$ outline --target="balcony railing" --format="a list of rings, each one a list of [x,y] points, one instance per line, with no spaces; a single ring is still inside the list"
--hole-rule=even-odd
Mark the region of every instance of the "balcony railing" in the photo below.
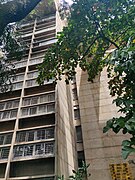
[[[29,80],[26,80],[26,87],[30,87],[39,86],[39,85],[36,80],[37,79],[33,79]],[[47,84],[53,83],[53,79],[52,79],[48,81],[44,81],[44,85]]]
[[[0,110],[5,110],[14,108],[18,107],[19,103],[19,100],[14,99],[16,100],[5,101],[1,102],[0,105]]]
[[[0,120],[6,120],[14,118],[17,116],[17,109],[15,110],[9,110],[1,112],[0,113]]]
[[[13,158],[15,159],[19,159],[33,157],[45,157],[54,156],[54,142],[45,142],[47,143],[42,143],[34,144],[26,145],[16,146],[14,149],[14,153]]]
[[[50,128],[40,129],[37,130],[23,131],[17,133],[16,141],[17,143],[24,142],[34,141],[41,140],[45,140],[49,139],[54,138],[54,127]]]
[[[55,101],[55,93],[48,93],[50,94],[45,94],[37,96],[32,97],[24,98],[22,104],[24,106],[34,105],[38,104],[45,103],[53,101]]]
[[[55,104],[54,103],[52,104],[48,104],[35,106],[24,108],[21,109],[21,114],[22,118],[24,116],[39,115],[42,114],[54,113],[55,109]]]
[[[42,63],[43,62],[43,58],[36,58],[34,59],[30,59],[29,64],[29,65],[33,65]]]
[[[21,61],[14,64],[15,65],[15,69],[25,67],[27,63],[27,61]]]

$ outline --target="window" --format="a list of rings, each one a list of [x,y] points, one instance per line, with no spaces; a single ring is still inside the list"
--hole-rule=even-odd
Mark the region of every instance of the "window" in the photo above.
[[[72,89],[73,96],[73,100],[77,100],[78,99],[77,92],[77,88],[73,88],[75,89]]]
[[[19,142],[25,142],[26,140],[26,131],[22,132],[20,132],[17,134],[17,138],[16,141]]]
[[[48,100],[48,96],[47,95],[44,95],[40,96],[39,100],[40,98],[40,103],[47,102]]]
[[[54,150],[54,144],[52,143],[46,143],[45,146],[45,154],[52,154],[53,156]]]
[[[20,74],[22,75],[17,75],[11,79],[13,79],[13,82],[22,81],[24,78],[24,74]]]
[[[13,84],[13,90],[20,89],[22,88],[22,84],[24,83],[20,82],[18,83]]]
[[[13,103],[13,107],[18,107],[19,105],[19,100],[14,100]]]
[[[40,105],[38,111],[40,113],[46,113],[47,112],[46,107],[46,105]]]
[[[46,139],[54,138],[54,128],[48,128],[50,129],[46,129]]]
[[[31,107],[26,108],[22,108],[22,116],[32,115],[37,114],[46,114],[48,112],[54,112],[55,108],[55,104],[49,104],[47,105],[42,105]]]
[[[20,81],[24,79],[24,74],[19,75],[17,76],[17,80]]]
[[[33,85],[33,81],[31,80],[27,81],[26,80],[26,85],[27,87],[31,87]]]
[[[44,60],[41,58],[37,59],[32,59],[30,60],[30,64],[37,64],[42,62]]]
[[[79,107],[78,109],[74,109],[74,119],[77,120],[75,119],[80,119],[80,112]]]
[[[82,142],[82,131],[81,126],[76,126],[76,130],[77,142]]]
[[[17,110],[12,110],[10,114],[10,118],[16,117],[17,115]]]
[[[6,102],[6,109],[8,109],[12,108],[12,101],[8,101],[10,102]]]
[[[38,74],[38,72],[36,70],[35,72],[31,72],[27,74],[29,80],[30,77],[31,78],[37,78]]]
[[[0,159],[8,159],[9,152],[10,148],[8,147],[3,147],[5,148],[0,148]]]
[[[78,167],[82,167],[83,163],[82,165],[82,162],[85,161],[84,151],[78,151]]]
[[[34,131],[30,131],[26,133],[27,135],[27,141],[34,141]]]
[[[26,82],[26,86],[29,87],[38,85],[35,79],[33,80],[27,80]]]
[[[31,107],[30,110],[30,114],[29,112],[30,115],[37,114],[37,107]]]
[[[23,100],[23,106],[28,105],[32,104],[31,103],[31,99],[29,98],[27,98]]]
[[[27,108],[23,108],[22,111],[22,116],[25,116],[29,114],[29,109]]]
[[[48,97],[48,101],[54,101],[55,99],[55,94],[53,93],[51,94],[49,94]]]
[[[5,106],[5,103],[0,103],[0,110],[3,110]]]
[[[10,113],[10,111],[5,111],[4,113],[3,111],[3,115],[2,119],[9,119]]]
[[[4,134],[4,139],[3,144],[11,144],[12,136],[12,134],[6,134],[5,136]]]
[[[32,97],[31,100],[31,104],[38,104],[38,97]]]
[[[4,143],[4,135],[0,135],[0,145],[3,145]]]
[[[11,100],[13,101],[8,101],[1,103],[0,104],[0,110],[13,108],[18,107],[19,103],[19,100]]]
[[[55,108],[54,104],[51,104],[47,105],[47,112],[54,112]]]
[[[39,130],[37,131],[37,135],[36,139],[38,140],[45,139],[45,130]]]
[[[23,100],[23,104],[22,102],[23,106],[27,105],[31,105],[35,104],[44,103],[51,101],[54,101],[55,99],[55,93],[49,93],[51,94],[47,94],[34,97],[28,98],[24,98]]]

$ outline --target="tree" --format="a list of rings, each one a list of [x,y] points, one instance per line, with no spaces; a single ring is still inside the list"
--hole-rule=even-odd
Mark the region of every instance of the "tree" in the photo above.
[[[89,166],[89,163],[87,166],[86,163],[82,161],[82,167],[78,168],[77,171],[73,170],[72,169],[73,175],[69,176],[69,178],[67,179],[72,180],[87,180],[85,179],[91,175],[92,174],[87,174],[87,170]],[[60,177],[58,177],[58,180],[65,180],[64,176],[63,175]]]
[[[41,0],[0,0],[0,26],[1,24],[0,32],[0,36],[1,36],[3,32],[5,27],[10,23],[19,21],[25,18],[34,8]]]
[[[119,113],[120,111],[123,115],[117,118],[113,118],[107,122],[106,126],[104,128],[104,132],[106,132],[110,129],[111,129],[116,133],[118,133],[121,129],[124,135],[125,134],[127,133],[131,135],[131,136],[130,140],[124,140],[122,143],[122,155],[125,160],[129,154],[133,152],[135,152],[135,40],[132,38],[130,38],[128,44],[123,49],[117,50],[113,53],[110,59],[108,69],[108,77],[110,78],[109,83],[110,95],[117,97],[114,101],[119,108]]]
[[[135,0],[74,0],[71,9],[70,15],[68,18],[68,26],[63,28],[63,31],[59,33],[58,40],[56,44],[52,46],[45,55],[43,64],[39,68],[39,76],[37,80],[41,85],[46,78],[48,80],[54,77],[56,81],[61,79],[62,76],[65,75],[65,81],[67,82],[72,79],[76,72],[77,65],[79,65],[82,69],[88,73],[88,80],[92,81],[98,73],[102,71],[103,67],[108,65],[108,76],[111,78],[109,82],[109,86],[111,95],[116,97],[115,103],[120,109],[123,114],[123,116],[119,118],[114,118],[107,122],[106,128],[104,128],[104,133],[111,128],[114,132],[118,133],[122,129],[124,133],[128,133],[132,135],[132,139],[123,142],[123,157],[126,158],[134,150],[135,140],[135,107],[135,78],[134,80],[135,74],[134,73],[135,67],[134,40],[135,36],[134,32],[135,22]],[[112,48],[116,51],[112,54],[105,55],[107,50],[112,49]],[[130,37],[131,41],[132,42],[128,43]]]
[[[16,34],[14,30],[14,26],[8,24],[11,23],[16,22],[21,20],[27,16],[30,12],[41,0],[0,0],[0,27],[1,25],[0,32],[0,86],[2,91],[7,91],[10,87],[11,89],[12,76],[15,75],[14,65],[13,64],[11,60],[13,57],[17,59],[17,60],[20,59],[23,51],[23,47],[21,45],[18,40],[20,38],[18,34]],[[10,59],[9,57],[10,54]]]

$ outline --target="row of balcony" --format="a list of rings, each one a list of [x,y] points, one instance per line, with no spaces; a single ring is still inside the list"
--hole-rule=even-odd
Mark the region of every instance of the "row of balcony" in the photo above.
[[[54,127],[49,127],[47,128],[40,129],[25,131],[21,131],[17,132],[16,141],[17,145],[19,143],[31,142],[30,141],[32,142],[33,141],[46,140],[54,138]],[[1,134],[0,137],[0,145],[3,146],[1,145],[6,145],[11,144],[12,137],[12,133],[9,133],[5,134]]]
[[[50,157],[54,156],[54,143],[53,141],[51,142],[40,143],[25,145],[15,146],[14,148],[13,155],[13,159],[23,159],[28,158],[26,159],[30,158],[45,157]],[[0,148],[0,160],[7,160],[9,155],[10,147],[4,147]]]

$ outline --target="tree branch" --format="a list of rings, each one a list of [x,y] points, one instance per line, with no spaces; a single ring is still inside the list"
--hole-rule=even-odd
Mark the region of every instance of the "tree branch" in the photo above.
[[[79,60],[81,60],[86,56],[90,49],[92,47],[96,40],[100,38],[100,36],[97,36],[92,42],[84,53],[82,58]]]
[[[20,21],[21,20],[27,16],[41,0],[15,0],[2,4],[0,4],[0,27],[1,25],[0,30],[0,36],[1,36],[3,31],[7,24],[14,22]]]

